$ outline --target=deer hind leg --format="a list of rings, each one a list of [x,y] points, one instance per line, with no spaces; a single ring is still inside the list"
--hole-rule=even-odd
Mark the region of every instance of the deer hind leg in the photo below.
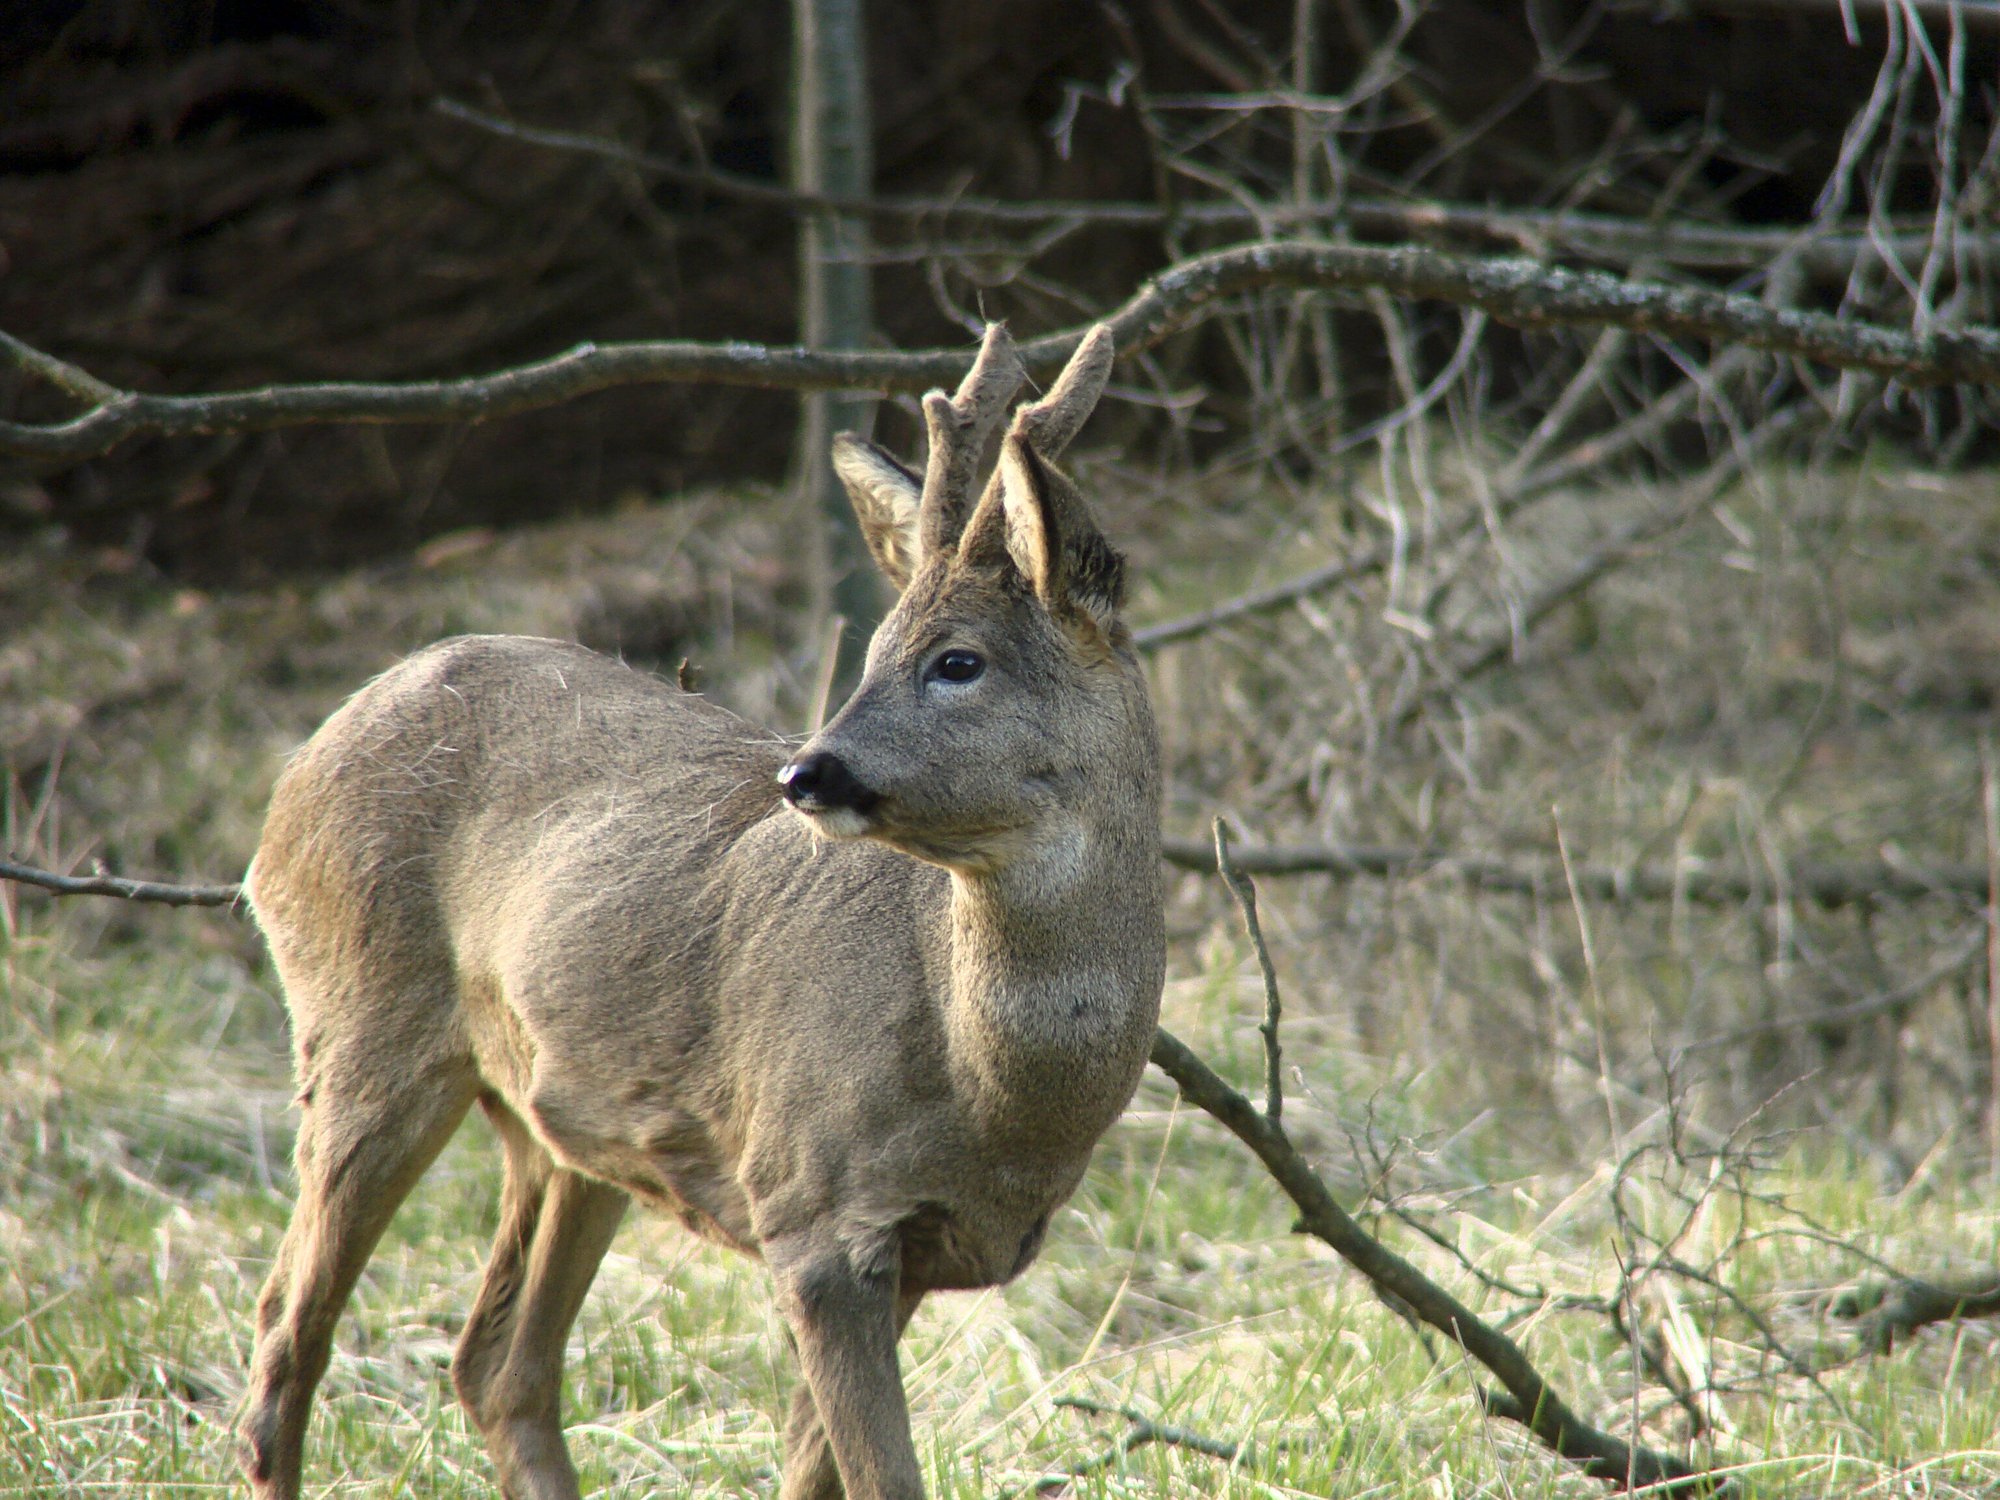
[[[787,1419],[781,1485],[781,1500],[841,1500],[845,1493],[835,1455],[809,1381],[802,1379],[793,1390]],[[920,1291],[902,1291],[897,1294],[894,1310],[895,1337],[899,1339],[924,1294]]]
[[[481,1102],[501,1138],[507,1163],[500,1224],[478,1296],[454,1357],[452,1374],[460,1399],[485,1438],[505,1494],[512,1500],[576,1500],[578,1483],[563,1440],[559,1409],[560,1380],[567,1334],[629,1202],[623,1191],[559,1167],[511,1110],[488,1095]]]
[[[259,1500],[291,1500],[299,1491],[304,1437],[312,1395],[328,1364],[335,1325],[369,1256],[395,1210],[452,1135],[472,1099],[474,1082],[469,1066],[397,1057],[388,1068],[370,1047],[326,1043],[309,1069],[296,1150],[298,1193],[293,1215],[258,1303],[257,1332],[239,1431],[241,1463]]]

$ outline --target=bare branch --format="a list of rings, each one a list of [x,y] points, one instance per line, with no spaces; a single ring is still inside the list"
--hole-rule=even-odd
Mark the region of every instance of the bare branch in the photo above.
[[[1355,196],[1252,204],[1231,201],[1161,204],[1133,201],[1003,200],[973,197],[894,196],[852,197],[798,192],[746,175],[676,162],[605,137],[509,120],[456,100],[441,98],[432,105],[437,113],[523,144],[593,156],[658,178],[744,204],[790,214],[831,213],[889,223],[1077,228],[1087,226],[1155,228],[1202,226],[1315,230],[1332,223],[1363,239],[1458,238],[1538,256],[1568,254],[1621,265],[1641,260],[1690,269],[1754,269],[1788,254],[1806,274],[1818,278],[1845,277],[1859,260],[1886,253],[1908,263],[1923,260],[1934,245],[1930,224],[1916,221],[1874,236],[1862,229],[1808,227],[1754,228],[1655,223],[1607,214],[1488,207]],[[2000,256],[2000,237],[1959,235],[1953,247],[1979,266]],[[1305,95],[1274,95],[1268,107],[1301,110]]]
[[[1668,535],[1707,509],[1757,454],[1767,451],[1816,413],[1816,408],[1802,403],[1788,407],[1760,426],[1749,440],[1732,447],[1656,507],[1624,524],[1616,532],[1543,584],[1480,639],[1469,642],[1442,665],[1441,679],[1426,696],[1452,692],[1510,659],[1531,630],[1561,606],[1583,594],[1605,576],[1639,557],[1646,545]],[[1421,701],[1408,705],[1402,717],[1414,717]]]
[[[1185,1447],[1225,1461],[1235,1461],[1244,1449],[1240,1444],[1203,1435],[1175,1425],[1160,1423],[1131,1406],[1111,1406],[1073,1395],[1055,1398],[1054,1405],[1101,1415],[1117,1415],[1132,1425],[1134,1431],[1126,1437],[1126,1451],[1153,1442]]]
[[[1985,957],[1986,933],[1976,930],[1970,941],[1914,977],[1880,993],[1855,1002],[1762,1021],[1695,1038],[1681,1045],[1680,1050],[1687,1053],[1739,1047],[1746,1042],[1808,1029],[1847,1026],[1902,1008]]]
[[[1604,326],[1745,345],[1841,368],[1874,371],[1912,385],[2000,381],[2000,330],[1983,327],[1913,333],[1884,325],[1773,307],[1746,296],[1553,268],[1518,259],[1482,260],[1427,250],[1299,243],[1263,243],[1219,251],[1170,267],[1106,320],[1122,355],[1142,351],[1210,314],[1230,297],[1259,288],[1380,292],[1474,306],[1519,327]],[[553,358],[474,377],[405,383],[331,382],[179,397],[112,391],[78,416],[56,423],[0,423],[0,453],[46,460],[77,460],[103,454],[130,436],[256,431],[329,422],[410,423],[490,420],[619,386],[698,381],[769,389],[919,391],[956,380],[970,364],[963,350],[835,352],[734,343],[643,341],[577,347]],[[12,338],[0,344],[0,365],[55,382],[64,391],[110,389],[83,372]],[[1046,376],[1062,366],[1088,330],[1076,329],[1034,340],[1019,350],[1031,375]]]
[[[1506,518],[1537,497],[1591,473],[1601,472],[1612,460],[1659,437],[1704,397],[1702,383],[1686,381],[1633,417],[1602,434],[1585,441],[1561,457],[1524,473],[1520,458],[1498,477],[1491,507],[1493,518]],[[1381,571],[1397,556],[1397,542],[1390,537],[1334,562],[1187,615],[1138,629],[1133,638],[1141,650],[1153,650],[1200,635],[1221,625],[1284,608],[1298,600]],[[1476,510],[1439,535],[1423,550],[1432,551],[1458,542],[1487,524],[1487,517]],[[1759,357],[1737,348],[1718,360],[1711,372],[1711,382]],[[1541,428],[1528,441],[1534,447]]]
[[[1880,862],[1798,865],[1785,870],[1782,880],[1720,869],[1691,856],[1673,866],[1577,864],[1574,871],[1578,892],[1592,899],[1610,902],[1685,900],[1699,905],[1724,906],[1768,901],[1784,895],[1828,910],[1882,900],[1902,902],[1933,898],[1984,899],[1987,881],[1983,868],[1954,865],[1906,867]],[[1563,871],[1556,860],[1511,860],[1426,848],[1328,844],[1263,846],[1231,850],[1230,861],[1241,873],[1273,875],[1323,874],[1339,878],[1415,878],[1434,874],[1495,893],[1534,895],[1563,889]],[[241,899],[240,885],[168,883],[111,876],[69,877],[0,858],[0,879],[39,887],[57,895],[99,895],[174,905],[228,905]],[[1167,863],[1198,873],[1217,873],[1214,847],[1205,841],[1169,838],[1162,845]],[[1878,1008],[1870,1001],[1856,1012]]]
[[[1664,538],[1706,510],[1724,490],[1758,456],[1818,415],[1818,407],[1798,402],[1781,411],[1729,447],[1701,473],[1678,487],[1678,493],[1618,528],[1614,534],[1515,605],[1481,637],[1473,639],[1437,663],[1438,680],[1406,700],[1393,719],[1400,726],[1413,721],[1426,703],[1457,692],[1477,677],[1509,661],[1533,628],[1564,604],[1584,594],[1603,577],[1644,555],[1646,545]],[[1435,588],[1418,614],[1427,614],[1441,591]]]
[[[1066,1470],[1042,1476],[1031,1487],[1037,1494],[1053,1494],[1066,1488],[1076,1480],[1108,1468],[1137,1449],[1153,1443],[1184,1448],[1233,1464],[1246,1455],[1247,1446],[1208,1436],[1177,1425],[1158,1422],[1131,1406],[1111,1406],[1081,1397],[1065,1396],[1056,1398],[1053,1405],[1103,1415],[1123,1417],[1131,1427],[1112,1447]]]
[[[1884,863],[1802,864],[1785,870],[1782,880],[1715,868],[1692,856],[1671,866],[1576,864],[1573,871],[1578,892],[1592,899],[1610,902],[1683,900],[1703,905],[1724,906],[1768,901],[1784,895],[1828,910],[1873,901],[1907,901],[1937,897],[1983,900],[1986,888],[1985,869],[1966,865],[1907,868]],[[1411,878],[1435,874],[1493,892],[1532,895],[1563,891],[1565,880],[1559,860],[1517,861],[1431,849],[1340,844],[1253,847],[1232,850],[1232,861],[1242,872],[1273,875],[1324,874],[1339,877]],[[1214,850],[1203,841],[1168,838],[1162,849],[1168,862],[1190,871],[1216,873]]]
[[[1279,1124],[1267,1118],[1172,1034],[1161,1028],[1156,1036],[1151,1060],[1179,1085],[1183,1097],[1217,1119],[1249,1147],[1300,1210],[1300,1228],[1327,1243],[1383,1292],[1406,1303],[1419,1318],[1461,1346],[1498,1379],[1504,1391],[1482,1396],[1488,1410],[1520,1423],[1554,1452],[1580,1465],[1584,1473],[1624,1489],[1659,1485],[1661,1492],[1723,1494],[1730,1486],[1715,1475],[1698,1472],[1677,1458],[1625,1442],[1581,1420],[1510,1338],[1492,1328],[1412,1265],[1368,1234],[1334,1199],[1321,1178],[1292,1145]]]
[[[1241,909],[1246,929],[1259,961],[1265,998],[1264,1018],[1259,1028],[1266,1055],[1267,1086],[1265,1114],[1275,1125],[1280,1119],[1282,1111],[1282,1054],[1279,1030],[1282,1010],[1280,989],[1258,915],[1255,885],[1233,863],[1225,821],[1219,817],[1212,822],[1214,865]]]
[[[1690,0],[1689,9],[1723,15],[1775,16],[1816,20],[1826,24],[1881,19],[1881,7],[1854,4],[1854,0]],[[1990,0],[1899,0],[1909,11],[1934,23],[1956,18],[1975,25],[2000,26],[2000,8]]]
[[[177,906],[234,906],[242,899],[242,886],[182,884],[100,875],[84,877],[62,875],[7,859],[0,859],[0,879],[41,888],[57,895],[96,895]]]
[[[1847,1293],[1833,1307],[1836,1315],[1859,1318],[1856,1347],[1860,1352],[1887,1353],[1898,1338],[1906,1338],[1921,1328],[1935,1323],[1960,1319],[2000,1316],[2000,1273],[1990,1272],[1956,1282],[1933,1282],[1905,1276],[1890,1282],[1868,1282]]]

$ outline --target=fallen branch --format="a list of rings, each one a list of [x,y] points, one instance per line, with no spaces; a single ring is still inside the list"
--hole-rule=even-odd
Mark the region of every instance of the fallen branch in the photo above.
[[[1529,260],[1468,258],[1430,250],[1299,243],[1260,243],[1212,253],[1168,268],[1109,318],[1121,355],[1130,356],[1199,321],[1227,298],[1264,288],[1338,292],[1370,290],[1473,306],[1518,327],[1598,326],[1739,344],[1841,368],[1874,371],[1913,385],[2000,381],[2000,330],[1982,327],[1920,333],[1818,313],[1773,308],[1751,297],[1542,266]],[[402,423],[491,420],[619,386],[696,381],[782,390],[918,391],[955,382],[970,364],[965,350],[835,352],[753,344],[650,341],[580,346],[553,358],[476,377],[403,383],[330,382],[198,395],[156,395],[120,390],[66,361],[0,332],[0,363],[92,404],[78,416],[54,423],[0,422],[0,453],[51,461],[74,461],[103,454],[130,436],[247,432],[329,422]],[[1030,340],[1020,351],[1032,375],[1049,375],[1069,357],[1083,329]]]
[[[2000,1316],[2000,1273],[1989,1272],[1958,1282],[1933,1282],[1910,1277],[1864,1283],[1840,1297],[1832,1309],[1837,1316],[1859,1319],[1856,1337],[1857,1351],[1867,1353],[1888,1353],[1896,1341],[1932,1324],[1960,1319]]]
[[[1643,555],[1644,549],[1702,514],[1751,463],[1819,413],[1817,407],[1800,402],[1780,411],[1741,442],[1730,445],[1703,472],[1682,484],[1661,503],[1628,522],[1508,610],[1505,617],[1482,637],[1468,642],[1439,664],[1439,681],[1404,705],[1396,721],[1406,723],[1414,719],[1426,700],[1455,693],[1476,678],[1509,661],[1534,627],[1564,604],[1588,591],[1601,578]],[[1429,601],[1417,613],[1428,613]]]
[[[1572,870],[1578,892],[1593,899],[1612,902],[1681,900],[1716,907],[1787,898],[1830,909],[1879,900],[1906,901],[1944,896],[1983,900],[1987,892],[1986,871],[1966,864],[1907,869],[1884,862],[1797,865],[1768,877],[1714,868],[1691,856],[1671,866],[1578,864]],[[1234,847],[1231,861],[1244,873],[1272,875],[1323,874],[1338,877],[1414,878],[1435,875],[1481,890],[1524,895],[1561,894],[1566,885],[1560,860],[1515,861],[1429,849],[1344,844]],[[1182,869],[1215,874],[1214,849],[1204,841],[1170,838],[1163,845],[1165,859]]]
[[[1770,877],[1718,869],[1690,856],[1672,866],[1577,864],[1573,870],[1577,891],[1592,899],[1615,903],[1680,900],[1709,906],[1730,906],[1787,898],[1830,909],[1877,901],[1910,901],[1943,897],[1983,900],[1987,893],[1985,870],[1968,865],[1905,867],[1882,862],[1796,865]],[[1518,861],[1432,849],[1354,844],[1233,846],[1230,862],[1243,873],[1261,875],[1321,874],[1339,878],[1411,879],[1437,875],[1477,889],[1506,894],[1537,895],[1564,891],[1565,876],[1559,861],[1550,858]],[[241,899],[240,885],[171,883],[103,875],[83,877],[61,875],[10,860],[0,860],[0,878],[42,888],[56,895],[99,895],[176,905],[229,905]],[[1181,869],[1212,874],[1218,871],[1212,842],[1170,838],[1163,841],[1164,859]]]
[[[1969,940],[1926,970],[1900,984],[1865,999],[1791,1015],[1770,1018],[1682,1043],[1679,1050],[1685,1053],[1738,1048],[1745,1043],[1807,1030],[1829,1032],[1850,1027],[1906,1006],[1986,957],[1987,937],[1983,921]]]
[[[1624,1489],[1658,1485],[1661,1492],[1724,1494],[1727,1481],[1693,1469],[1673,1456],[1628,1443],[1581,1420],[1510,1338],[1492,1328],[1411,1264],[1368,1234],[1338,1203],[1280,1126],[1224,1081],[1188,1047],[1163,1028],[1156,1035],[1151,1061],[1177,1083],[1184,1099],[1214,1117],[1249,1147],[1301,1212],[1298,1227],[1328,1244],[1376,1287],[1464,1349],[1500,1381],[1501,1390],[1481,1393],[1486,1410],[1520,1424],[1557,1454],[1580,1465],[1584,1473]]]
[[[62,875],[6,859],[0,859],[0,879],[42,888],[56,895],[94,895],[179,906],[234,906],[242,897],[241,885],[212,885],[182,884],[100,875],[83,877]]]

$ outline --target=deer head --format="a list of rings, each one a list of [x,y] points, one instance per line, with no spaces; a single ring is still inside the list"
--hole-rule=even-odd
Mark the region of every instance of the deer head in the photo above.
[[[876,445],[847,433],[836,439],[833,457],[877,562],[902,595],[871,641],[863,679],[849,702],[785,767],[779,777],[789,804],[826,837],[871,837],[921,858],[966,873],[997,871],[1029,852],[1072,843],[1091,822],[1136,729],[1152,732],[1128,632],[1121,621],[1123,562],[1100,533],[1078,491],[1053,464],[1101,396],[1115,355],[1110,330],[1101,325],[1086,336],[1045,398],[1017,409],[1001,443],[998,467],[975,504],[972,498],[980,457],[1025,375],[1004,327],[991,325],[977,359],[954,397],[933,391],[923,402],[931,449],[923,479]]]

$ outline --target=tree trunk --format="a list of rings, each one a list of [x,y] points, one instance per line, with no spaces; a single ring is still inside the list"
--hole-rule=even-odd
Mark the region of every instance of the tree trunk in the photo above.
[[[873,187],[862,0],[794,0],[794,129],[791,176],[796,190],[831,196],[865,197]],[[832,686],[838,695],[856,678],[862,648],[881,610],[882,594],[829,461],[830,438],[841,429],[868,430],[873,409],[870,400],[826,394],[806,395],[794,464],[801,530],[808,547],[808,573],[815,633],[822,641],[836,616],[846,621]],[[866,345],[872,317],[865,220],[834,215],[808,215],[800,221],[800,337],[809,348],[852,349]]]

